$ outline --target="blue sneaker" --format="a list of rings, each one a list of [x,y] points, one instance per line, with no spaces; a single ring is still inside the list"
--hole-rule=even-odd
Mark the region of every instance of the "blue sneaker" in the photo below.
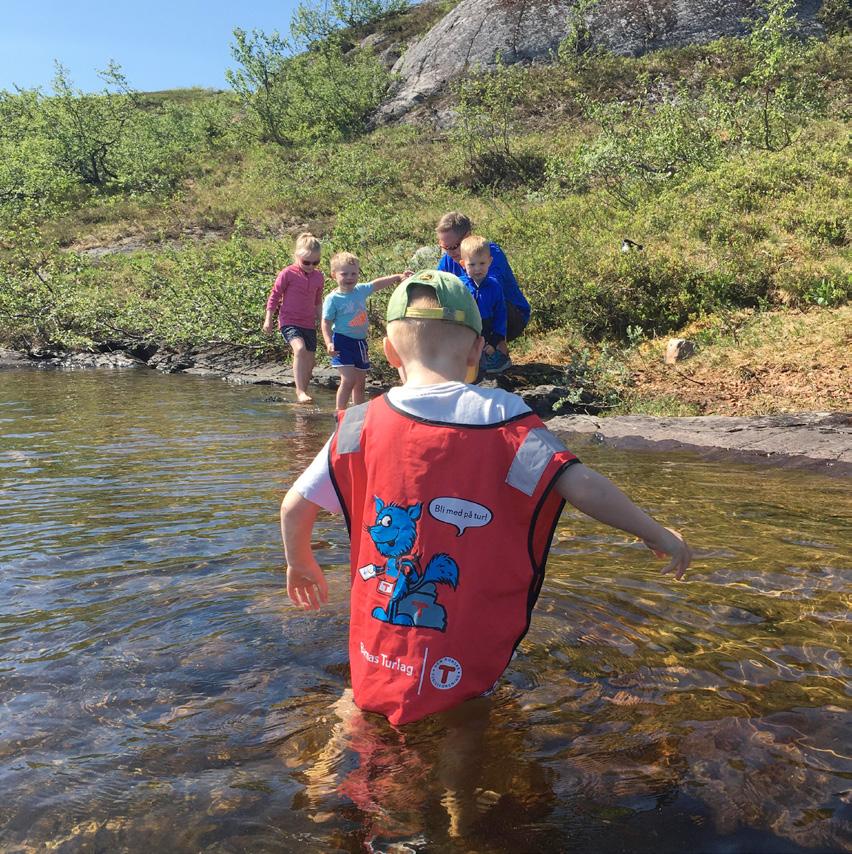
[[[496,349],[493,354],[487,358],[485,369],[487,374],[494,374],[501,373],[511,366],[512,362],[509,356]]]

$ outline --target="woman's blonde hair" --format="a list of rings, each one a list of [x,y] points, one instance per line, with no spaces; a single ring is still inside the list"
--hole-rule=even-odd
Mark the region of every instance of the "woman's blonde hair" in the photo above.
[[[332,272],[344,266],[354,264],[360,267],[360,263],[358,257],[349,252],[342,251],[334,254],[330,260],[330,269]]]
[[[296,239],[294,251],[294,256],[299,257],[303,257],[315,253],[321,252],[321,242],[311,232],[302,232]]]

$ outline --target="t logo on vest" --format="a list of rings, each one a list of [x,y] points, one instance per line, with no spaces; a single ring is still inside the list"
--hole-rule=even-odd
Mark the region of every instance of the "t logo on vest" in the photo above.
[[[459,683],[462,675],[462,668],[459,662],[455,659],[451,657],[441,657],[432,667],[430,673],[430,681],[434,688],[441,690],[446,690],[452,688]]]

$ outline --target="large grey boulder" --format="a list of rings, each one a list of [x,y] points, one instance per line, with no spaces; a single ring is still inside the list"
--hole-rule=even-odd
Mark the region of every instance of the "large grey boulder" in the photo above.
[[[572,0],[463,0],[420,40],[412,44],[392,68],[399,81],[391,97],[380,108],[376,118],[379,123],[397,120],[425,100],[445,90],[452,79],[474,68],[493,69],[500,55],[507,64],[551,61],[560,42],[565,37]],[[639,55],[650,50],[706,42],[727,35],[743,34],[748,27],[742,20],[755,14],[755,0],[601,0],[589,17],[588,23],[592,45],[623,55]],[[821,5],[821,0],[799,0],[796,11],[803,21],[810,23]]]

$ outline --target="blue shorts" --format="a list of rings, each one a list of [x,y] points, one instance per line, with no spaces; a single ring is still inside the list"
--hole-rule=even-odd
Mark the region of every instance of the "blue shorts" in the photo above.
[[[304,342],[307,352],[315,352],[317,347],[317,334],[315,329],[291,325],[283,325],[280,330],[282,335],[287,342],[291,343],[294,338],[302,338]]]
[[[366,371],[370,370],[370,364],[366,340],[353,338],[340,333],[333,333],[332,340],[334,350],[338,351],[338,355],[331,358],[332,367],[352,367]]]

